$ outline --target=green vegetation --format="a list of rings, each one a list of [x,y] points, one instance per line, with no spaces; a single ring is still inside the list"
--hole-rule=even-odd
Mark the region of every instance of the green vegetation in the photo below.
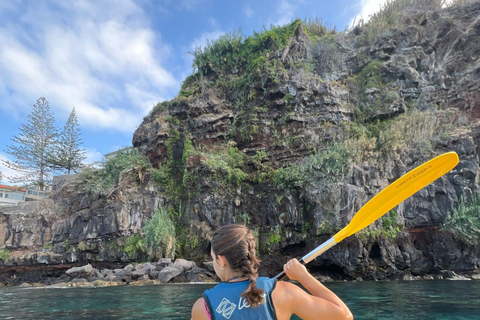
[[[383,78],[383,73],[382,71],[383,67],[383,63],[376,59],[373,60],[358,73],[356,77],[360,90],[360,92],[364,92],[367,88],[376,88],[381,89],[385,86]]]
[[[354,92],[358,90],[358,99],[356,111],[356,117],[361,122],[367,122],[374,118],[377,113],[382,111],[398,101],[403,102],[398,93],[396,88],[393,88],[391,84],[387,82],[384,72],[384,64],[380,61],[375,59],[369,62],[354,78],[356,90],[351,90]]]
[[[0,249],[0,260],[3,260],[4,262],[9,259],[10,255],[10,250],[5,248],[6,249]]]
[[[67,238],[66,240],[64,240],[63,244],[65,251],[69,251],[70,250],[70,246],[69,241]]]
[[[342,178],[348,170],[349,159],[351,158],[349,149],[345,143],[336,143],[332,145],[314,155],[309,156],[303,163],[296,163],[288,167],[279,169],[275,171],[275,182],[276,186],[293,188],[298,187],[305,187],[312,184],[316,181],[323,181],[332,182]]]
[[[124,246],[124,250],[127,254],[130,259],[134,259],[134,258],[138,257],[139,254],[144,253],[148,250],[146,250],[145,242],[144,238],[140,235],[139,234],[135,234],[130,236],[126,239]]]
[[[265,67],[267,58],[264,56],[277,50],[281,50],[287,46],[289,40],[293,35],[301,20],[298,19],[292,23],[281,27],[276,27],[272,26],[270,30],[264,29],[264,32],[254,32],[253,36],[245,38],[240,31],[226,34],[213,42],[209,42],[205,48],[196,48],[193,53],[194,57],[193,65],[199,74],[203,75],[207,75],[213,72],[220,76],[225,76],[238,73],[244,73],[250,76],[258,76],[257,71],[261,71]]]
[[[146,221],[145,225],[143,226],[144,238],[144,243],[148,254],[152,257],[167,257],[171,258],[174,256],[175,248],[175,226],[167,209],[163,207],[155,211],[151,219]]]
[[[78,243],[76,248],[81,251],[85,251],[90,249],[90,246],[85,243],[86,242],[81,241]]]
[[[370,18],[368,22],[361,20],[359,22],[353,30],[354,34],[359,34],[357,42],[357,46],[364,46],[372,44],[377,38],[381,36],[390,29],[396,27],[400,22],[401,24],[400,18],[412,13],[437,9],[441,8],[447,1],[443,0],[387,0],[380,8],[380,10],[370,16]]]
[[[272,230],[263,236],[259,240],[258,238],[259,244],[259,251],[265,254],[271,254],[273,247],[279,243],[280,243],[283,238],[280,225],[276,225]]]
[[[189,137],[185,133],[170,129],[169,132],[169,138],[166,143],[167,149],[167,158],[165,162],[160,165],[159,169],[153,170],[152,171],[153,178],[164,188],[167,195],[173,199],[179,199],[184,192],[187,185],[189,185],[189,181],[196,177],[189,176],[185,166],[188,157],[197,153]]]
[[[403,231],[404,226],[400,225],[397,221],[398,215],[394,210],[392,210],[380,218],[381,223],[383,227],[375,229],[371,227],[368,227],[358,232],[356,236],[361,239],[366,239],[370,238],[374,240],[381,238],[392,240],[396,238],[397,234]]]
[[[238,148],[230,144],[220,144],[222,145],[217,145],[203,151],[200,151],[200,155],[204,157],[204,163],[213,173],[214,181],[223,186],[232,185],[238,186],[247,179],[247,175],[243,170],[245,163],[245,155],[237,149]]]
[[[53,244],[51,241],[49,242],[44,245],[44,249],[47,250],[51,250],[53,248]]]
[[[341,57],[334,39],[333,35],[323,37],[317,41],[311,50],[314,65],[314,69],[317,73],[321,75],[331,72],[340,67],[342,62]]]
[[[178,224],[176,227],[176,244],[175,253],[176,257],[183,257],[186,252],[190,252],[194,249],[198,247],[200,243],[204,242],[206,240],[194,234],[192,227],[188,228],[182,225]]]
[[[469,200],[467,197],[462,197],[458,206],[453,211],[448,213],[443,223],[443,228],[451,230],[456,234],[466,239],[473,244],[480,244],[480,198],[475,192]]]
[[[323,22],[324,21],[320,18],[310,19],[305,18],[302,23],[303,26],[306,32],[312,40],[315,40],[320,39],[326,35],[331,34],[335,34],[337,33],[336,28]]]
[[[444,129],[440,124],[436,114],[429,111],[422,112],[416,109],[414,109],[399,116],[394,119],[363,124],[358,122],[350,126],[350,135],[355,142],[350,144],[355,146],[356,155],[355,160],[357,162],[369,158],[379,159],[377,163],[369,162],[382,168],[382,163],[389,159],[393,159],[397,156],[407,151],[430,155],[433,151],[433,142]]]
[[[137,149],[120,149],[112,159],[107,160],[102,168],[94,168],[88,167],[83,169],[78,180],[78,185],[87,193],[96,196],[103,196],[107,195],[111,188],[118,184],[121,173],[128,169],[134,170],[137,178],[141,179],[151,167],[149,160],[144,156],[139,153]]]

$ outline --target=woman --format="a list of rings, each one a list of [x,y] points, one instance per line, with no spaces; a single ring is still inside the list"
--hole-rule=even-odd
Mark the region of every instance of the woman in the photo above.
[[[256,256],[256,245],[254,236],[248,228],[240,225],[227,225],[216,231],[211,242],[211,254],[215,271],[222,282],[212,289],[204,291],[203,298],[198,299],[192,308],[192,320],[235,319],[276,319],[280,320],[289,319],[293,313],[303,319],[353,319],[351,312],[345,304],[337,296],[309,274],[305,267],[295,259],[288,261],[284,266],[284,271],[289,278],[300,282],[310,293],[291,283],[262,277],[258,278],[259,261]]]

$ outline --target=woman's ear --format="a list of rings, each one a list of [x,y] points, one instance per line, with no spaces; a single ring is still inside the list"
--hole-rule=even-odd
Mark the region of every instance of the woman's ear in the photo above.
[[[226,257],[222,255],[218,255],[217,258],[219,262],[220,266],[222,270],[226,267],[228,263]]]

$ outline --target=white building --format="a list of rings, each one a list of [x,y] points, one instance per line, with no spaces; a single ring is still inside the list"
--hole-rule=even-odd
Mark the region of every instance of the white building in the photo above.
[[[17,204],[25,201],[26,193],[26,189],[24,188],[15,187],[3,185],[0,184],[0,205],[3,206],[13,206],[17,205]]]

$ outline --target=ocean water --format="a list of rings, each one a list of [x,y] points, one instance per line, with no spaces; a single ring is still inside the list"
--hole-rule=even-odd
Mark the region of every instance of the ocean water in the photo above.
[[[139,287],[129,286],[98,288],[0,288],[0,319],[141,319],[190,319],[190,311],[193,304],[205,289],[212,287],[212,285],[198,284],[170,284],[164,285]],[[480,281],[407,281],[405,282],[353,282],[327,283],[326,285],[344,300],[352,311],[356,320],[365,319],[401,319],[444,320],[448,319],[465,320],[480,320]]]

